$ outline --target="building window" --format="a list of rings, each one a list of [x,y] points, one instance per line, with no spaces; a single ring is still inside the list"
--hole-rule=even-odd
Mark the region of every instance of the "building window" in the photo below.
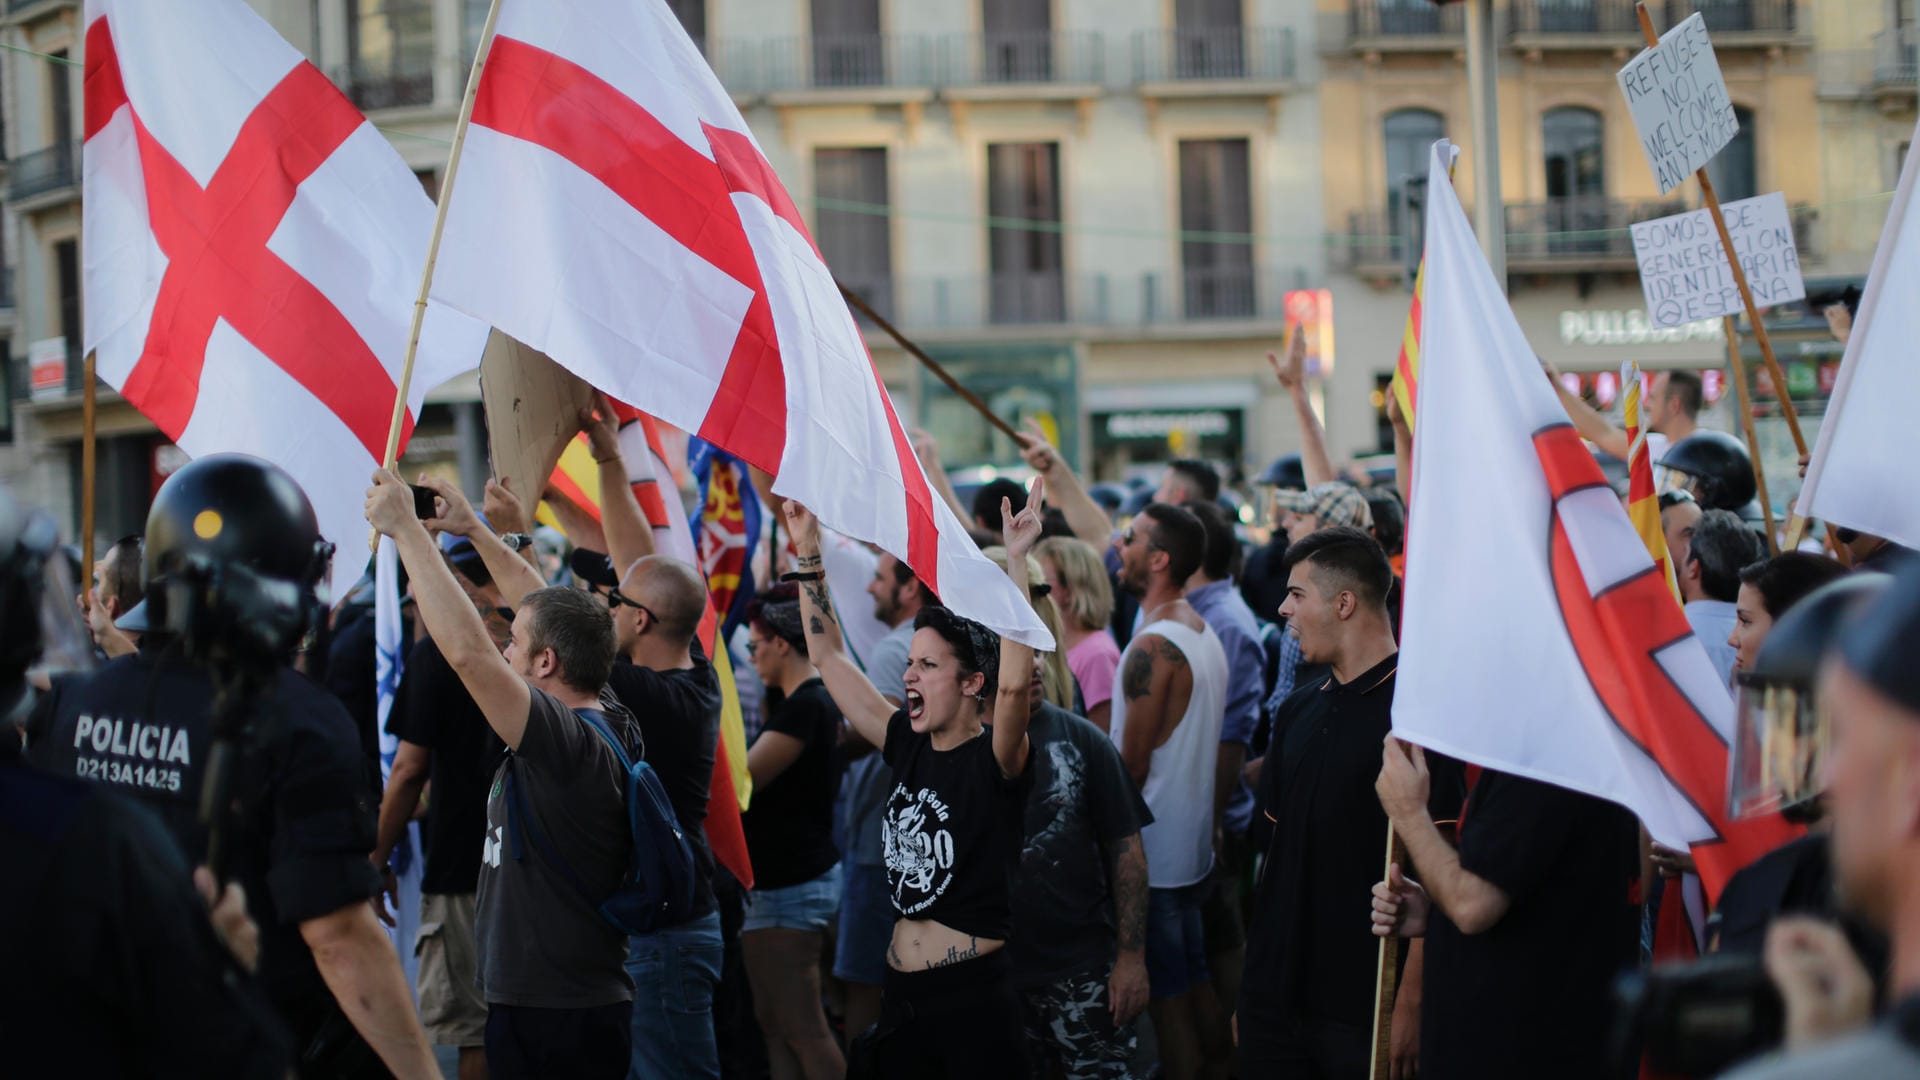
[[[1397,258],[1416,246],[1413,241],[1421,223],[1414,199],[1426,182],[1433,143],[1445,137],[1445,120],[1440,114],[1424,109],[1403,109],[1387,115],[1383,122],[1387,229],[1393,256]]]
[[[1175,77],[1208,79],[1244,77],[1246,71],[1241,0],[1175,0]]]
[[[855,292],[884,317],[893,318],[890,218],[886,149],[874,148],[818,148],[813,152],[816,199],[815,237],[823,257],[837,279]]]
[[[989,319],[994,322],[1056,322],[1064,320],[1064,289],[1059,182],[1059,149],[1056,143],[992,144],[988,148],[988,213],[995,223],[989,225]]]
[[[1547,203],[1544,209],[1549,250],[1558,253],[1600,252],[1606,250],[1608,218],[1606,206],[1602,118],[1598,112],[1580,107],[1562,107],[1545,112],[1542,122]]]
[[[1736,106],[1734,110],[1738,126],[1736,136],[1707,164],[1707,171],[1720,201],[1724,203],[1752,197],[1758,193],[1754,115],[1751,109]]]
[[[811,0],[811,29],[813,52],[813,83],[817,86],[885,85],[887,81],[887,66],[881,27],[879,0]]]
[[[346,88],[349,97],[363,110],[430,104],[433,98],[433,39],[431,0],[349,0],[348,13],[349,70]]]
[[[70,375],[72,370],[71,360],[81,355],[83,329],[82,324],[81,289],[77,240],[65,239],[52,244],[55,266],[55,280],[58,323],[61,336],[65,339],[69,357]]]
[[[1050,4],[1037,0],[982,0],[983,42],[983,82],[1044,82],[1053,79],[1053,63]]]
[[[668,5],[699,49],[704,53],[706,49],[707,24],[706,0],[668,0]]]
[[[1257,308],[1251,237],[1252,232],[1248,141],[1244,139],[1182,140],[1179,145],[1181,230],[1187,235],[1210,234],[1207,239],[1184,239],[1181,246],[1185,313],[1188,318],[1253,316]]]

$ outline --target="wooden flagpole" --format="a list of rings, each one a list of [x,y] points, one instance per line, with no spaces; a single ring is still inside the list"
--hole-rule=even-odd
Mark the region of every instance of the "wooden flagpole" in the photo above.
[[[417,351],[444,226],[454,188],[464,140],[468,130],[482,72],[494,35],[502,0],[491,0],[457,119],[446,168],[437,193],[435,218],[416,299],[382,463],[382,468],[390,470],[396,466],[400,435],[404,424]],[[379,531],[370,529],[369,548],[378,547]]]
[[[1777,389],[1783,415],[1799,454],[1807,454],[1807,445],[1794,408],[1786,391],[1787,382],[1752,294],[1747,278],[1738,258],[1715,190],[1706,168],[1702,166],[1695,175],[1726,255],[1731,274],[1740,294],[1765,362]],[[1645,3],[1639,1],[1635,6],[1647,47],[1658,47],[1659,40]],[[1750,451],[1755,451],[1754,463],[1756,474],[1761,470],[1757,450],[1750,443]]]
[[[92,577],[95,557],[96,505],[96,427],[97,421],[96,354],[90,349],[83,359],[83,401],[81,529],[82,560],[80,569],[82,589],[90,594],[93,588]]]
[[[1381,938],[1378,947],[1375,1008],[1372,1027],[1370,1080],[1388,1080],[1391,1068],[1391,1027],[1398,986],[1400,939],[1396,935],[1390,934]],[[1387,833],[1386,857],[1381,880],[1389,880],[1393,864],[1405,864],[1405,851],[1390,821]]]
[[[843,296],[856,311],[871,321],[947,386],[980,413],[991,425],[1014,441],[1016,446],[1026,447],[1027,436],[1019,432],[993,412],[984,401],[963,385],[923,350],[872,308],[865,300],[847,286],[836,279],[836,284]]]
[[[1779,554],[1779,540],[1775,533],[1774,520],[1755,433],[1754,418],[1738,338],[1737,319],[1727,315],[1723,320],[1733,381],[1735,385],[1742,429],[1752,459],[1759,500],[1764,516],[1767,547],[1770,556]]]

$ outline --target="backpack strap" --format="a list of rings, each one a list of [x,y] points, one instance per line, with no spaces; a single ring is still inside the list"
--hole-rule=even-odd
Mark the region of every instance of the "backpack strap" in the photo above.
[[[505,792],[508,802],[508,816],[514,849],[513,858],[517,861],[524,861],[523,834],[531,838],[533,847],[542,860],[562,877],[590,911],[598,913],[603,902],[593,898],[580,878],[539,826],[537,818],[527,809],[516,781],[516,760],[510,756],[507,763],[507,775],[505,779]]]

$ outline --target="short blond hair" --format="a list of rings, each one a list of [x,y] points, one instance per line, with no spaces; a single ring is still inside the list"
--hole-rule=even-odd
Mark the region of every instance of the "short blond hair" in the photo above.
[[[1110,579],[1099,551],[1090,544],[1073,537],[1054,536],[1038,541],[1032,553],[1044,562],[1051,562],[1064,586],[1072,592],[1072,605],[1062,613],[1087,630],[1105,629],[1112,616],[1114,601]]]

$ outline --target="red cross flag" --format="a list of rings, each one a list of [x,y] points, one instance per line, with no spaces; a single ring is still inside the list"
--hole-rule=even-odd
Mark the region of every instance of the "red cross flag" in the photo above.
[[[899,556],[961,613],[1039,647],[1053,647],[1042,623],[996,567],[976,552],[959,522],[931,491],[849,313],[796,208],[727,94],[666,4],[606,0],[503,0],[464,146],[460,181],[450,206],[432,294],[549,355],[595,386],[776,475],[775,491],[806,503],[826,525]]]
[[[366,566],[363,490],[384,449],[434,207],[402,159],[341,92],[241,0],[199,0],[190,4],[89,0],[85,10],[84,227],[85,347],[96,352],[97,373],[190,455],[237,450],[270,460],[291,472],[313,502],[323,535],[337,546],[332,593],[340,597]],[[428,313],[411,389],[407,433],[428,389],[479,363],[487,328],[441,308]]]
[[[1414,485],[1421,495],[1418,521],[1409,531],[1399,673],[1392,715],[1396,735],[1459,759],[1606,798],[1634,810],[1655,840],[1679,849],[1690,843],[1710,898],[1733,871],[1796,834],[1778,816],[1736,821],[1728,814],[1728,748],[1734,715],[1731,698],[1590,451],[1577,436],[1482,255],[1448,176],[1440,143],[1432,156],[1428,193],[1418,424],[1413,447]]]

